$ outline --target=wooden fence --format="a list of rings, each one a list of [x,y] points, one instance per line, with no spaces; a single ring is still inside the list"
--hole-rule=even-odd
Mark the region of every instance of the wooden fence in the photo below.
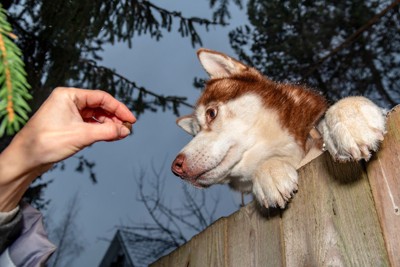
[[[400,266],[400,106],[390,113],[387,125],[388,131],[379,151],[368,164],[349,163],[343,164],[333,162],[326,152],[300,169],[299,190],[287,209],[271,211],[270,214],[263,214],[254,202],[249,204],[230,216],[218,220],[183,246],[155,262],[150,266],[241,266],[287,266],[291,267],[306,266]]]

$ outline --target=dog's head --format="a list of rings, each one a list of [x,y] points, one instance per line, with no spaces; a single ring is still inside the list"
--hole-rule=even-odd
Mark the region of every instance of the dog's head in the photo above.
[[[198,101],[193,114],[179,118],[176,123],[194,137],[190,143],[183,148],[176,158],[172,165],[173,173],[198,187],[207,187],[213,184],[229,182],[232,177],[250,178],[255,167],[261,159],[273,153],[270,148],[284,139],[294,140],[280,125],[278,116],[275,111],[266,109],[263,97],[260,97],[261,92],[266,92],[266,88],[276,85],[262,76],[259,72],[232,58],[218,52],[202,49],[198,53],[199,60],[211,78],[207,83],[204,91]],[[265,132],[268,129],[270,139],[265,139]],[[257,153],[249,153],[250,150]]]

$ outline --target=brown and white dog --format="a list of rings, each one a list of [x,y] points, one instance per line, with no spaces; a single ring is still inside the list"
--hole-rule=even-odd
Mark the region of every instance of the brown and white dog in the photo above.
[[[230,57],[215,51],[200,49],[198,53],[199,60],[211,78],[207,83],[204,91],[198,100],[193,114],[179,118],[176,123],[195,138],[182,149],[172,164],[172,172],[197,187],[204,188],[216,184],[227,183],[234,189],[246,193],[252,192],[261,205],[267,207],[277,207],[284,208],[297,189],[298,178],[297,169],[310,149],[320,148],[324,145],[334,158],[340,161],[358,160],[362,159],[369,160],[371,151],[376,151],[385,131],[385,120],[384,111],[364,97],[352,97],[344,98],[327,109],[327,102],[319,93],[301,86],[274,82],[266,78],[256,70]]]

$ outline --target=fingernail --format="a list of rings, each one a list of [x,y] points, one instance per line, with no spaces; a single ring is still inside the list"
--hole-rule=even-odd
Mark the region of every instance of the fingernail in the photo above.
[[[121,137],[125,137],[129,135],[131,132],[127,127],[123,126],[122,128],[121,126],[121,133],[120,131]]]

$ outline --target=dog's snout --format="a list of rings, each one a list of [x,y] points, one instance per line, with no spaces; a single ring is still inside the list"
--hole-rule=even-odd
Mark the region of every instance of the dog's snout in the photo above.
[[[172,164],[171,169],[174,174],[180,177],[182,177],[184,175],[184,171],[185,157],[183,154],[179,154],[175,159]]]

